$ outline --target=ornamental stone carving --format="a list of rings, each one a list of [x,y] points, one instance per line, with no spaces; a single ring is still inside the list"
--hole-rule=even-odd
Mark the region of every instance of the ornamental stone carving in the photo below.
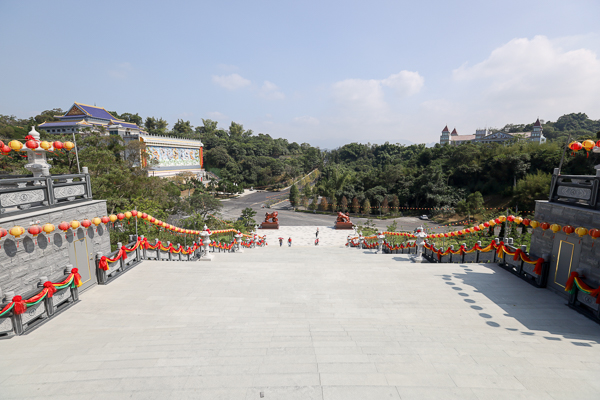
[[[43,189],[39,189],[37,190],[26,191],[20,192],[4,193],[0,194],[0,204],[4,207],[17,206],[29,203],[32,203],[47,200]]]
[[[77,196],[85,194],[85,185],[73,185],[75,186],[70,186],[54,188],[54,195],[56,199],[60,199],[65,198]]]
[[[43,314],[44,314],[45,311],[44,300],[36,305],[28,308],[26,312],[22,315],[22,323],[25,324]]]
[[[557,193],[559,196],[580,199],[585,200],[589,200],[591,197],[591,189],[585,188],[578,188],[566,186],[558,186]]]
[[[53,300],[53,306],[57,306],[70,298],[70,289],[66,288],[54,294],[52,298]]]
[[[2,318],[4,319],[0,319],[0,332],[8,332],[12,331],[13,328],[12,323],[10,318]]]

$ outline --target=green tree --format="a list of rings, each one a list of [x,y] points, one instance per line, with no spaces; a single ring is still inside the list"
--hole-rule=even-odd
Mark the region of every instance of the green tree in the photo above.
[[[346,213],[348,209],[348,201],[346,197],[347,196],[342,196],[341,203],[340,201],[341,211],[345,213]]]
[[[369,215],[371,212],[371,204],[368,198],[366,198],[364,199],[362,207],[363,213]]]
[[[253,217],[258,213],[251,208],[249,207],[242,209],[241,217],[240,218],[244,225],[248,227],[249,226],[251,227],[256,225],[256,222]]]
[[[329,207],[329,205],[326,196],[323,196],[320,203],[319,208],[322,211],[327,211]]]
[[[352,201],[352,211],[356,214],[358,214],[360,211],[360,205],[359,201],[357,197],[354,197]]]
[[[518,181],[515,189],[513,198],[519,205],[523,209],[533,210],[535,207],[535,200],[548,199],[549,196],[551,179],[552,175],[549,173],[545,173],[538,171],[534,174],[528,174],[522,179]]]
[[[299,191],[296,185],[294,184],[293,184],[290,189],[289,196],[289,200],[292,206],[295,207],[298,205],[300,196]]]

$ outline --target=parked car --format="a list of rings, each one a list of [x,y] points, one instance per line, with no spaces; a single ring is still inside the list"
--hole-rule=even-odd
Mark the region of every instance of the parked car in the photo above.
[[[423,215],[419,217],[421,220],[428,220],[428,216],[427,215]]]

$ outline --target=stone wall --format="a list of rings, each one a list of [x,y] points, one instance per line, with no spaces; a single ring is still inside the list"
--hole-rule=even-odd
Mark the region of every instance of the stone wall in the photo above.
[[[58,229],[58,225],[64,221],[90,219],[107,215],[106,200],[93,200],[49,209],[21,213],[10,217],[0,218],[0,227],[8,230],[15,225],[19,225],[27,231],[31,222],[35,222],[42,226],[47,223],[53,224],[57,229],[49,235],[42,233],[35,238],[27,232],[18,239],[9,235],[0,242],[0,291],[4,292],[13,291],[18,294],[34,289],[42,276],[48,277],[50,281],[55,281],[63,275],[65,266],[71,264],[81,270],[85,283],[84,287],[88,287],[96,283],[94,263],[94,254],[100,251],[106,254],[110,253],[110,238],[108,230],[101,223],[97,228],[93,225],[86,229],[81,227],[74,232],[70,229],[66,234]],[[76,264],[78,260],[73,257],[74,241],[80,241],[85,239],[85,247],[91,268],[89,272]],[[80,254],[79,263],[85,254]],[[0,302],[3,296],[0,292]]]
[[[600,229],[600,211],[594,210],[557,203],[551,203],[547,201],[536,201],[535,219],[539,222],[555,223],[562,226],[570,225],[575,228],[582,227],[589,229],[595,228]],[[574,266],[574,269],[581,269],[587,271],[586,275],[591,278],[600,281],[600,239],[595,240],[588,235],[580,239],[573,232],[570,236],[578,239],[578,244],[581,244],[581,251],[578,265]],[[544,231],[539,228],[533,231],[531,246],[531,253],[540,256],[553,253],[553,247],[555,242],[555,238],[566,240],[567,235],[561,231],[555,234],[549,230]]]

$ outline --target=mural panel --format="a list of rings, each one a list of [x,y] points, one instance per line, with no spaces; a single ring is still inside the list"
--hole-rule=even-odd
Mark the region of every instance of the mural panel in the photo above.
[[[147,146],[146,149],[151,159],[158,161],[160,167],[173,166],[201,166],[201,149],[184,148],[160,146]]]

